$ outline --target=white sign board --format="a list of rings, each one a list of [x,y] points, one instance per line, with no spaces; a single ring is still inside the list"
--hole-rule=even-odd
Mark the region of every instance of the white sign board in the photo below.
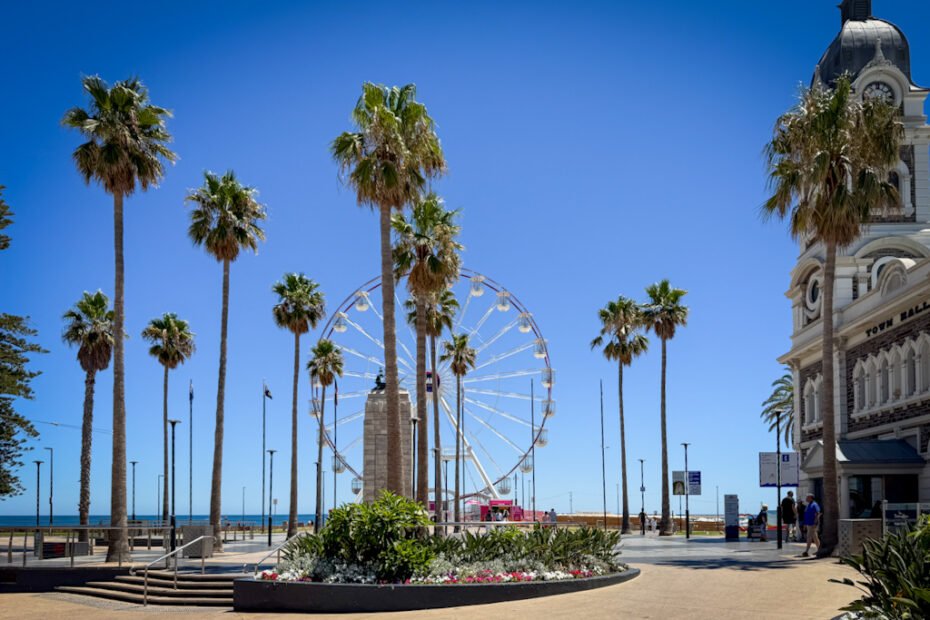
[[[778,452],[759,452],[759,461],[760,487],[776,487],[778,482],[777,476],[778,472],[779,456]],[[799,454],[795,452],[785,452],[780,454],[780,482],[782,487],[799,487]]]
[[[673,475],[672,479],[673,483],[673,495],[701,495],[701,471],[688,471],[689,483],[687,494],[685,490],[685,471],[672,471]]]

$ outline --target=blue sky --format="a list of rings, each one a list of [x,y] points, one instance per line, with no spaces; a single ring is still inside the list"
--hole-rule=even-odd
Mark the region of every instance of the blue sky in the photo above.
[[[207,511],[219,335],[221,268],[186,238],[185,191],[200,184],[203,170],[234,169],[268,206],[267,239],[256,256],[244,255],[232,268],[223,512],[238,513],[244,484],[249,512],[259,511],[261,382],[266,377],[276,396],[270,407],[269,447],[278,447],[277,497],[286,498],[292,338],[272,323],[270,285],[287,271],[302,271],[319,282],[332,306],[378,272],[377,219],[340,185],[327,143],[350,126],[348,116],[363,81],[415,84],[437,122],[450,173],[434,186],[462,214],[465,265],[504,283],[530,308],[547,338],[558,377],[549,446],[538,451],[537,504],[565,511],[572,491],[575,509],[601,509],[598,380],[606,380],[609,504],[615,510],[619,449],[614,367],[589,350],[598,308],[619,294],[642,298],[644,286],[663,278],[689,291],[690,321],[669,345],[669,440],[671,469],[684,468],[680,441],[690,441],[689,465],[704,472],[704,496],[692,499],[693,512],[714,512],[714,491],[738,493],[747,512],[775,495],[757,488],[757,452],[775,447],[757,413],[780,369],[774,358],[787,349],[791,317],[784,293],[797,251],[781,223],[763,223],[757,215],[765,190],[761,152],[776,116],[787,108],[840,26],[835,1],[794,0],[781,2],[550,3],[209,3],[10,5],[0,28],[0,57],[7,87],[0,102],[0,182],[16,215],[12,248],[0,256],[2,311],[30,315],[49,354],[37,358],[36,400],[18,405],[31,419],[79,425],[84,379],[73,352],[60,343],[61,315],[86,289],[112,293],[112,205],[99,186],[85,187],[69,159],[80,138],[58,125],[66,108],[85,104],[79,77],[95,73],[110,81],[137,74],[147,83],[154,101],[175,111],[169,126],[180,159],[158,189],[133,196],[126,204],[126,259],[128,456],[139,460],[137,512],[151,512],[160,464],[161,371],[138,336],[148,319],[170,310],[189,320],[197,336],[197,355],[172,375],[170,406],[186,422],[187,382],[197,386],[194,432],[205,440],[195,458],[195,513]],[[637,458],[646,458],[646,510],[659,509],[659,346],[626,374],[627,435],[632,510],[639,511]],[[56,452],[56,513],[76,513],[79,431],[40,423],[36,449],[52,445]],[[875,0],[875,14],[899,24],[910,37],[915,82],[930,83],[930,42],[918,28],[930,18],[930,5]],[[109,434],[94,435],[92,513],[105,513],[109,505]],[[313,510],[313,424],[301,406],[300,512]],[[111,429],[111,371],[98,377],[95,426]],[[0,502],[0,514],[29,514],[34,507],[33,469],[25,470],[26,495]],[[179,462],[186,462],[187,440],[179,442]]]

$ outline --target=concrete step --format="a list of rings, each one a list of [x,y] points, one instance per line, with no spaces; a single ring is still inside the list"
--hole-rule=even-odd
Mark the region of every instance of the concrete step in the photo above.
[[[142,604],[143,600],[142,594],[138,593],[84,586],[58,586],[57,591],[83,595],[112,600]],[[148,604],[188,606],[207,606],[232,607],[233,603],[232,597],[227,598],[193,597],[178,597],[154,596],[150,594],[148,598]]]
[[[232,592],[233,584],[232,580],[212,581],[195,581],[182,579],[179,573],[177,584],[177,589],[221,589]],[[151,588],[153,586],[174,588],[174,582],[173,578],[165,577],[156,577],[149,573],[149,584]],[[135,575],[121,575],[116,577],[116,582],[144,585],[144,576],[138,573]]]
[[[188,581],[192,582],[203,581],[228,581],[230,583],[236,579],[251,576],[244,573],[209,573],[202,574],[198,571],[196,572],[184,572],[178,571],[178,581]],[[149,578],[174,579],[174,572],[167,570],[153,570],[149,569]],[[145,572],[140,569],[136,569],[134,574],[141,577]]]
[[[214,589],[174,589],[170,586],[156,585],[150,582],[148,588],[149,596],[155,595],[179,598],[231,598],[233,594],[232,588]],[[143,593],[145,589],[144,584],[127,583],[119,581],[108,581],[106,582],[88,582],[84,586],[95,588],[117,590],[123,592]]]

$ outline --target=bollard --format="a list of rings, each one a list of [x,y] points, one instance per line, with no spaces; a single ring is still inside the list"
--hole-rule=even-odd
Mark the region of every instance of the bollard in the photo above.
[[[24,532],[23,565],[25,567],[27,563],[27,556],[28,534],[28,530],[25,530]]]
[[[14,534],[12,529],[10,532],[8,550],[8,564],[13,564],[13,542]]]
[[[151,550],[151,529],[147,527],[147,534],[148,538],[147,547],[148,550]]]

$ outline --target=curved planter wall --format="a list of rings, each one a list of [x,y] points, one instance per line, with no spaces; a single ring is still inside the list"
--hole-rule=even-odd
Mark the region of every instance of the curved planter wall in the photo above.
[[[302,582],[282,582],[241,579],[234,581],[234,610],[239,611],[353,612],[403,611],[493,603],[575,592],[613,585],[632,579],[639,575],[639,569],[631,568],[621,573],[597,577],[571,580],[488,584],[424,585],[389,585],[329,584]]]

